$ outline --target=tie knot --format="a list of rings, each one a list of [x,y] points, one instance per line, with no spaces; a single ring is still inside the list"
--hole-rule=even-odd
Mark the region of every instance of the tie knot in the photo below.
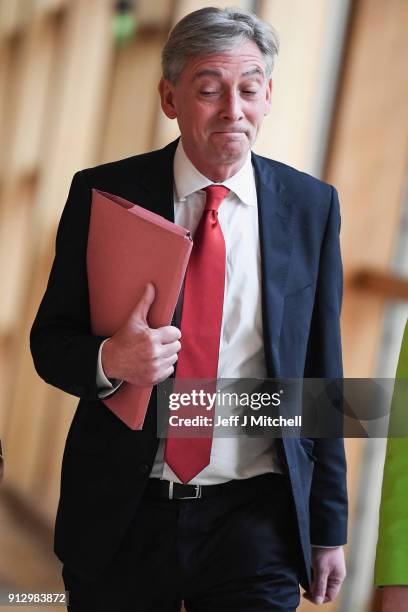
[[[226,187],[222,185],[217,185],[213,184],[203,189],[206,193],[206,197],[205,210],[213,210],[217,211],[222,202],[228,194],[230,190]]]

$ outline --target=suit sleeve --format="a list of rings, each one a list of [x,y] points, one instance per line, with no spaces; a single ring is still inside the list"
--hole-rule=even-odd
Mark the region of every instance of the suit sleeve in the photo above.
[[[337,191],[331,186],[331,203],[320,255],[319,271],[314,308],[308,345],[305,373],[305,378],[324,378],[341,379],[343,375],[340,321],[343,285],[343,279],[339,237],[340,227],[340,215]],[[310,500],[311,544],[317,546],[335,546],[344,544],[347,539],[347,519],[348,511],[344,443],[342,438],[328,437],[315,440],[314,452],[316,459],[312,483]],[[333,419],[341,418],[340,412],[333,407]],[[338,427],[333,428],[338,431]]]
[[[86,254],[91,202],[91,190],[86,183],[82,171],[74,175],[67,200],[59,224],[56,238],[55,255],[46,290],[30,332],[30,347],[36,371],[44,381],[72,395],[89,400],[98,400],[96,373],[99,346],[106,337],[93,335],[91,331],[86,262]]]

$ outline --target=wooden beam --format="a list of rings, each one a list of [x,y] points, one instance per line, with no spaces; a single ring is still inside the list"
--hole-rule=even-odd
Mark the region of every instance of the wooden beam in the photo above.
[[[350,286],[354,289],[368,292],[392,301],[408,301],[408,279],[385,272],[374,269],[366,268],[362,268],[353,275],[350,280]]]

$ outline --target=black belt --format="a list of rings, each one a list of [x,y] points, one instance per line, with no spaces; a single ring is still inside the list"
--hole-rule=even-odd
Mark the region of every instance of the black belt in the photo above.
[[[154,478],[149,478],[145,494],[148,497],[156,499],[177,500],[189,500],[204,499],[230,493],[234,491],[241,490],[263,488],[266,480],[270,481],[272,479],[280,481],[287,480],[287,476],[282,474],[274,473],[269,473],[256,476],[251,478],[239,480],[233,480],[223,483],[211,485],[201,485],[185,484]]]

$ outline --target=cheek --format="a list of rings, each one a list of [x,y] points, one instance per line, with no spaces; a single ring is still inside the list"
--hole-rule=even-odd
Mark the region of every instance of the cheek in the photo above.
[[[205,104],[201,104],[194,102],[190,104],[187,100],[182,110],[182,115],[183,123],[191,128],[196,130],[205,127],[210,120],[213,114],[209,108]]]
[[[251,124],[255,127],[259,127],[262,123],[264,119],[265,113],[267,109],[266,105],[262,102],[254,108],[250,109],[248,113],[247,117]]]
[[[195,110],[194,114],[192,114],[190,123],[192,131],[203,136],[209,133],[216,120],[216,114],[207,107],[202,107]]]

